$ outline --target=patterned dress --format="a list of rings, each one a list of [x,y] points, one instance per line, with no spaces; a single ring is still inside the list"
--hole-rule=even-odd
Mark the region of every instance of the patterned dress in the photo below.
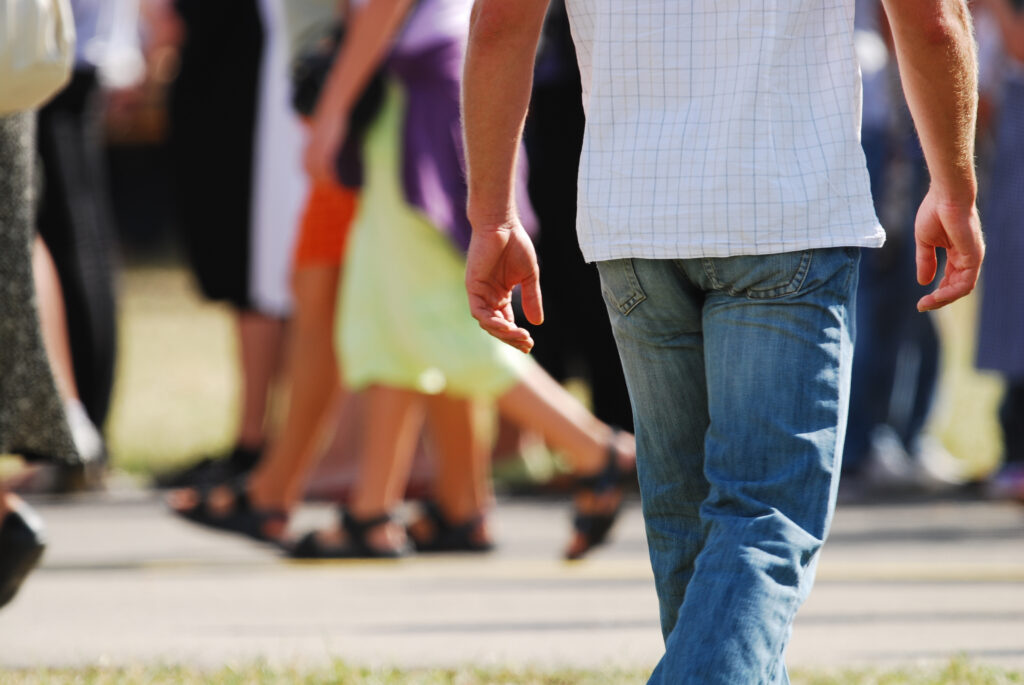
[[[0,116],[0,453],[24,452],[70,462],[78,460],[42,340],[32,272],[32,245],[35,233],[35,194],[34,190],[35,128],[34,113],[21,113]]]

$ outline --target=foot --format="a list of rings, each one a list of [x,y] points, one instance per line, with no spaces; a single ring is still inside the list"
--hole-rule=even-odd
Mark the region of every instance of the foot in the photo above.
[[[444,513],[437,502],[429,501],[423,503],[423,514],[407,527],[407,534],[417,552],[490,552],[494,546],[487,530],[486,521],[482,513],[471,516],[460,523],[454,523]]]
[[[311,532],[299,540],[290,551],[291,557],[303,559],[355,559],[359,558],[382,559],[399,558],[408,555],[408,542],[403,528],[392,521],[390,515],[386,514],[357,518],[345,510],[339,510],[339,524],[332,528]]]
[[[158,475],[154,479],[154,487],[159,489],[197,487],[206,487],[222,483],[247,474],[255,467],[260,458],[262,449],[236,445],[228,455],[219,457],[204,457],[187,466]]]
[[[284,539],[289,519],[289,512],[287,508],[273,505],[258,498],[250,487],[247,479],[236,480],[209,488],[182,488],[171,491],[166,498],[167,505],[176,513],[193,522],[216,529],[240,533],[261,541],[280,543]]]
[[[593,473],[582,474],[577,481],[577,493],[574,498],[574,514],[572,538],[565,552],[565,559],[578,560],[594,548],[604,543],[619,513],[623,499],[623,486],[636,471],[636,450],[635,439],[631,434],[615,430],[609,438],[605,462],[600,470]]]

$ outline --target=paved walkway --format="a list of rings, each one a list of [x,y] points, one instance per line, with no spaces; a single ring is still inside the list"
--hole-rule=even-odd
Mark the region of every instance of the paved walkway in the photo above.
[[[0,614],[0,667],[87,664],[181,663],[210,666],[261,659],[273,663],[319,664],[336,657],[356,664],[409,666],[496,663],[598,667],[604,664],[652,667],[662,650],[639,512],[633,504],[616,530],[614,544],[578,565],[557,561],[568,528],[565,505],[540,501],[500,501],[493,522],[500,549],[487,557],[421,557],[394,563],[345,562],[298,563],[281,560],[273,550],[236,538],[194,528],[169,516],[152,493],[128,491],[66,502],[38,502],[49,525],[51,543],[42,568],[30,579],[19,598]],[[1024,669],[1024,507],[977,502],[932,502],[883,506],[842,506],[821,564],[816,589],[799,617],[789,655],[790,666],[891,665],[964,655],[973,659]],[[295,524],[299,530],[329,520],[330,509],[310,506]]]

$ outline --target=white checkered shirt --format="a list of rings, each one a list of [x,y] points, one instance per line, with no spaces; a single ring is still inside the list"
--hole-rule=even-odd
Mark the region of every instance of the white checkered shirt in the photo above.
[[[859,142],[861,102],[860,75],[853,44],[853,0],[566,0],[582,74],[587,126],[579,177],[578,226],[581,248],[588,261],[633,257],[659,259],[763,254],[835,246],[879,247],[885,239],[873,209],[864,157]]]

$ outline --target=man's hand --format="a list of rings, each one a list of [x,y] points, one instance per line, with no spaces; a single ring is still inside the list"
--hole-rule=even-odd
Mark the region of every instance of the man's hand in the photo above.
[[[963,206],[941,202],[931,190],[923,201],[918,213],[915,226],[917,273],[919,283],[925,285],[934,281],[937,269],[936,248],[945,248],[947,258],[942,278],[937,288],[918,302],[919,311],[937,309],[970,293],[976,285],[985,250],[977,209],[973,203]]]
[[[527,318],[532,324],[542,324],[543,311],[539,280],[539,269],[533,243],[517,219],[513,219],[492,227],[475,227],[467,255],[466,284],[471,313],[483,329],[500,340],[525,353],[531,350],[534,343],[528,331],[516,325],[512,309],[512,291],[516,285],[522,285],[522,305]]]
[[[891,28],[904,91],[920,140],[931,179],[931,187],[919,210],[916,222],[917,273],[920,284],[932,283],[937,271],[936,248],[944,248],[948,256],[943,276],[936,290],[919,301],[918,309],[922,311],[939,308],[971,292],[975,286],[984,254],[984,245],[975,204],[977,183],[974,167],[974,143],[977,119],[977,59],[970,13],[965,0],[882,0]]]

